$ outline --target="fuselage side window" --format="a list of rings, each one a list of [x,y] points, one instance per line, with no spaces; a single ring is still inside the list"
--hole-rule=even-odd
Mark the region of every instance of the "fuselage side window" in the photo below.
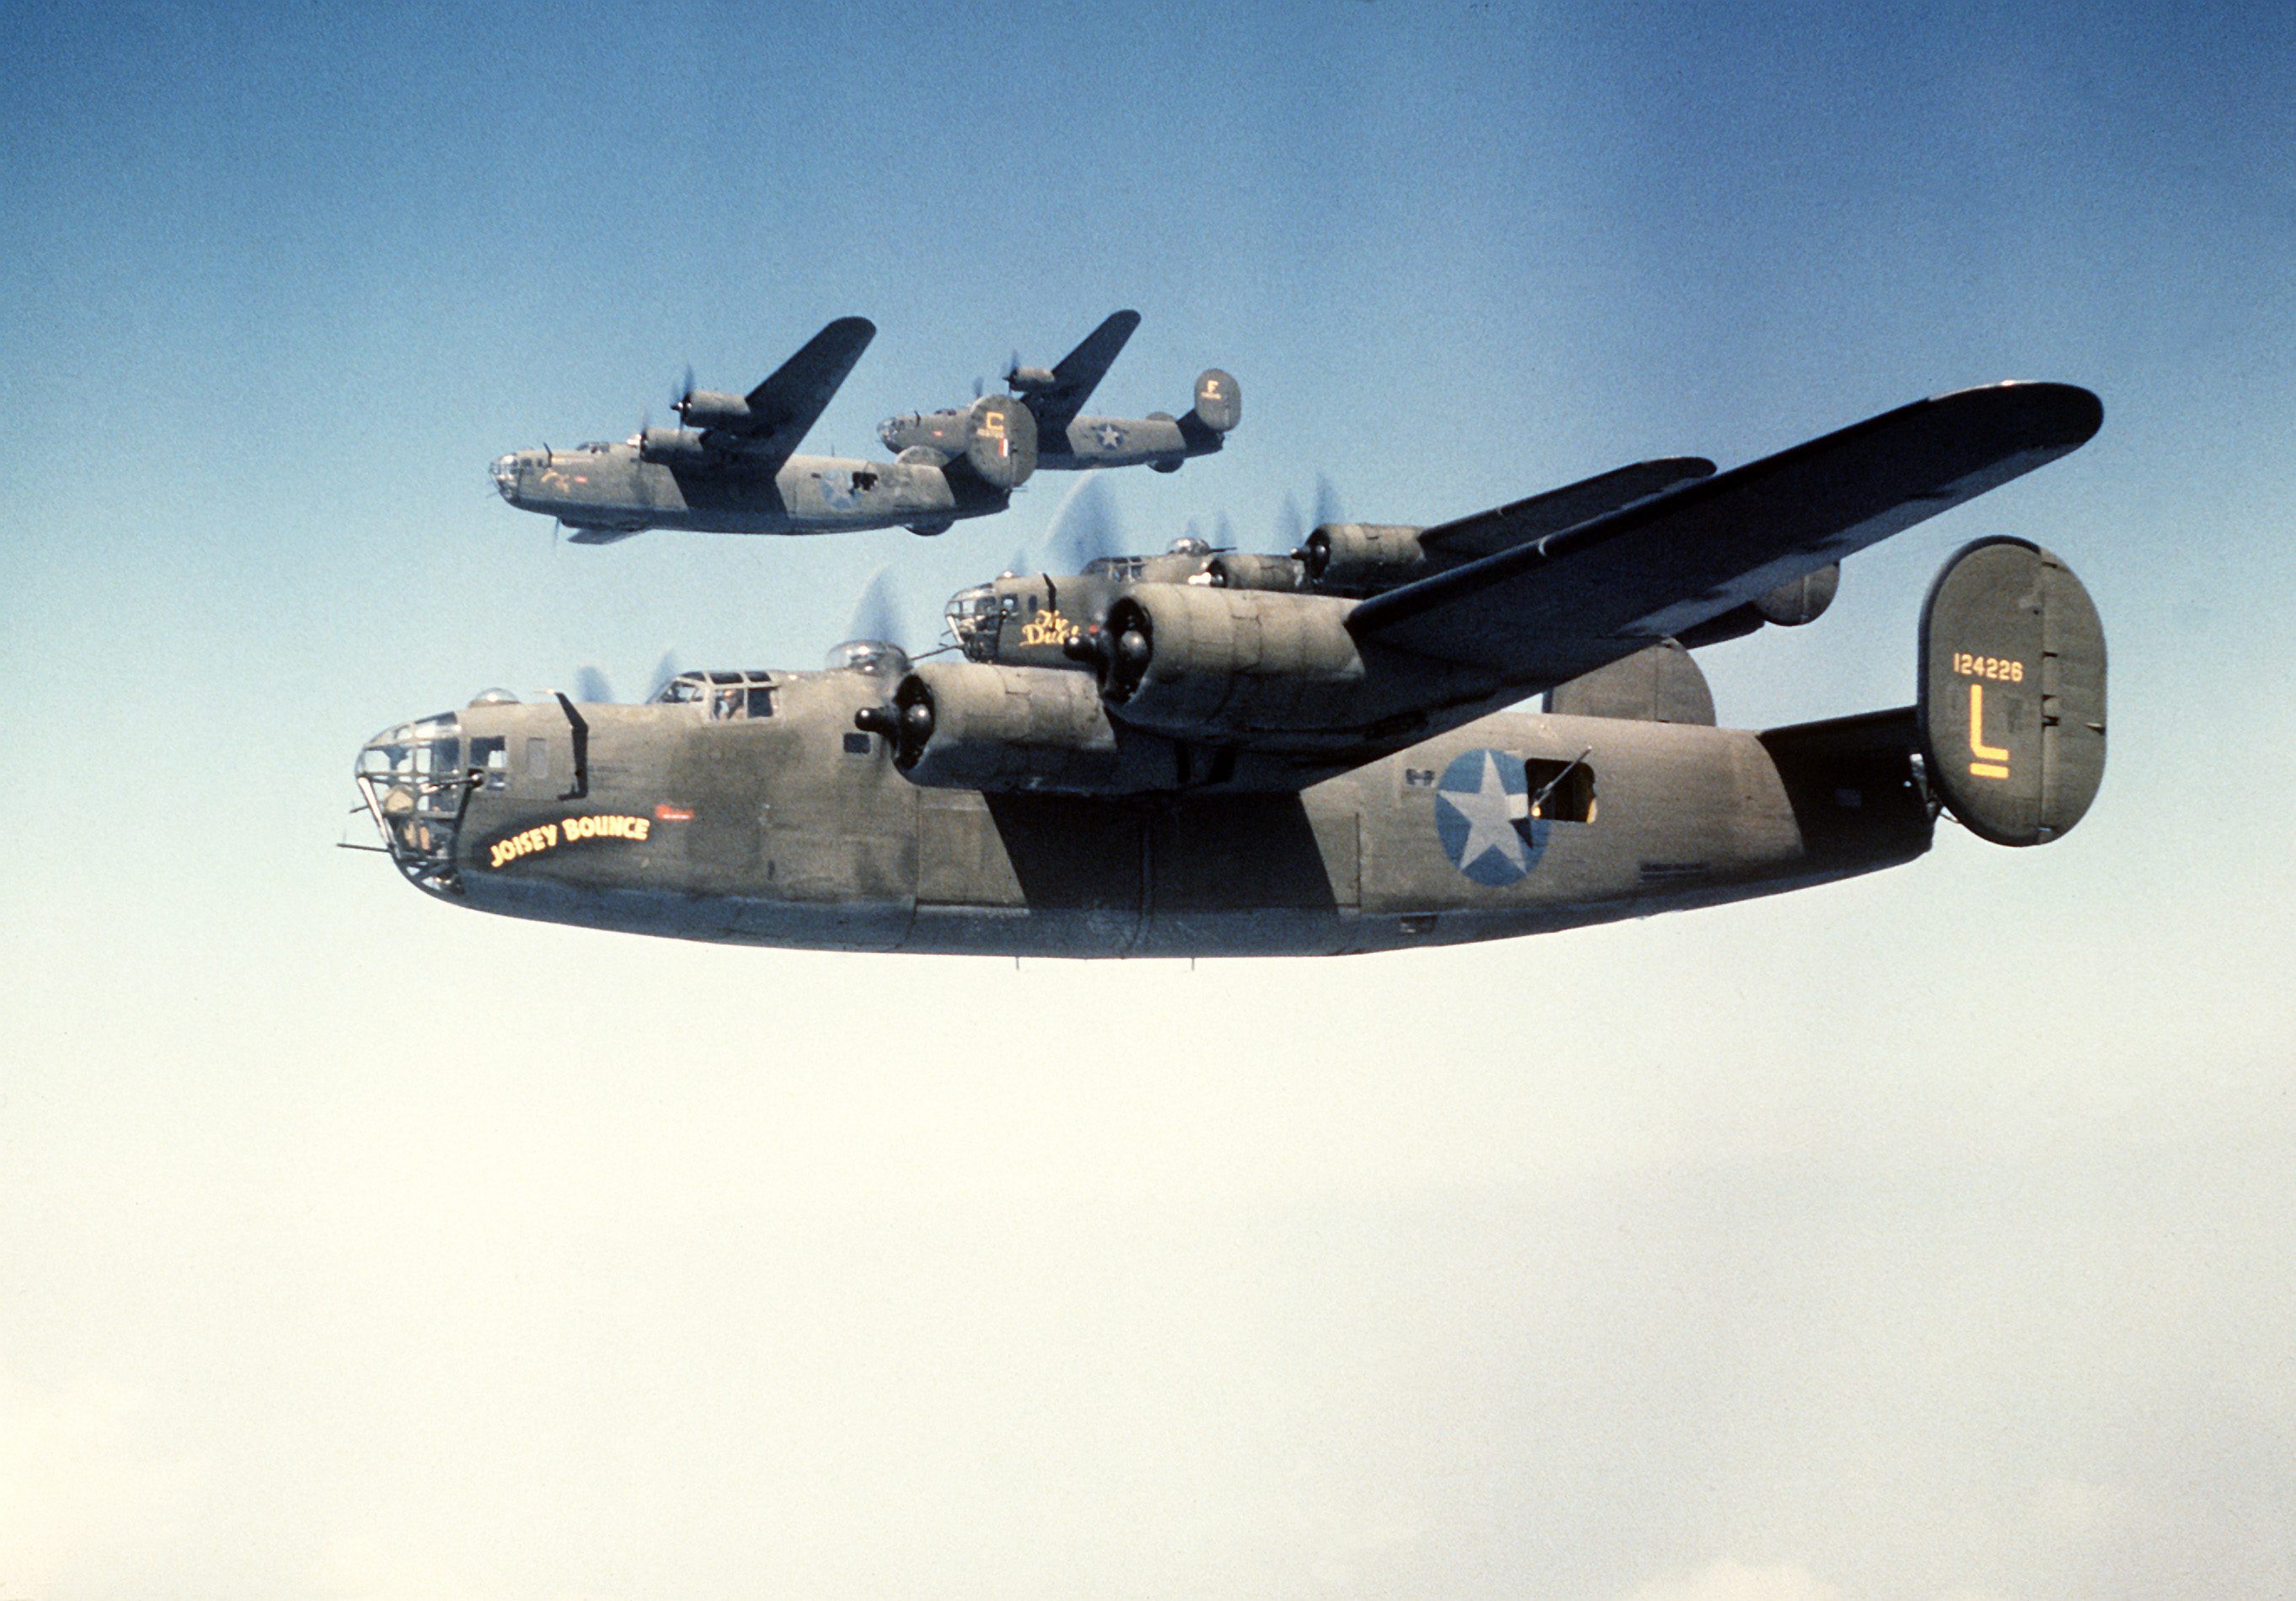
[[[1524,762],[1532,817],[1558,822],[1585,823],[1593,822],[1596,805],[1595,774],[1584,759],[1570,762],[1531,758]]]
[[[508,772],[508,758],[505,740],[503,736],[474,737],[471,742],[470,756],[472,764],[483,769],[485,786],[491,791],[499,791],[504,787]]]

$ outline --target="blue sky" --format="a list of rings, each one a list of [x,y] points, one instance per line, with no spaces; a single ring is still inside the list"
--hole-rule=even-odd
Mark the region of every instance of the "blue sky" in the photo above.
[[[122,1594],[603,1596],[770,1588],[821,1593],[2003,1597],[2285,1589],[2296,1563],[2287,989],[2291,400],[2296,373],[2296,22],[2283,7],[1390,6],[744,9],[67,7],[18,20],[0,121],[0,806],[10,1066],[0,1070],[0,1466],[1,1599]],[[484,466],[504,449],[627,433],[692,362],[704,384],[745,388],[833,315],[867,314],[882,332],[813,439],[858,451],[883,415],[962,397],[1013,349],[1051,359],[1119,305],[1145,316],[1102,399],[1177,411],[1206,364],[1241,377],[1246,419],[1221,457],[1107,486],[1143,547],[1221,518],[1264,548],[1325,476],[1351,515],[1428,522],[1651,455],[1747,459],[1921,395],[2012,375],[2079,382],[2104,397],[2104,431],[2077,456],[1857,559],[1819,626],[1708,653],[1723,720],[1755,726],[1906,702],[1919,596],[1944,554],[1982,533],[2022,533],[2070,559],[2099,599],[2112,646],[2113,765],[2092,817],[2047,851],[1991,851],[1952,829],[1913,867],[1801,898],[1519,944],[1356,964],[1022,965],[712,951],[457,916],[333,844],[357,744],[390,721],[599,664],[628,693],[655,662],[812,664],[885,563],[918,639],[947,595],[1046,534],[1064,484],[1040,480],[996,521],[810,542],[660,534],[583,551],[494,498]],[[1162,1047],[1116,1071],[1095,1040]]]

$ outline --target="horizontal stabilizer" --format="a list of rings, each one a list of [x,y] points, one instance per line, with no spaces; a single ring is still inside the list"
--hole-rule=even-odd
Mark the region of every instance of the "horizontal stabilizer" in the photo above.
[[[1771,729],[1758,735],[1782,784],[1806,854],[1820,871],[1861,871],[1917,857],[1931,846],[1933,818],[1928,798],[1915,776],[1915,757],[1918,743],[1916,710],[1906,707]]]

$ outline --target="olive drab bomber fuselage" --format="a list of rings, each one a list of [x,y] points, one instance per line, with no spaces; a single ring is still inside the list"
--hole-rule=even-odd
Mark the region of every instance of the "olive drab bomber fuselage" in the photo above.
[[[2102,423],[2097,398],[2069,384],[2002,383],[1921,400],[1725,473],[1700,457],[1653,459],[1435,527],[1325,522],[1289,555],[1226,553],[1185,539],[1162,555],[1103,559],[1076,575],[1008,573],[952,597],[947,653],[914,661],[884,643],[840,645],[824,670],[685,673],[646,705],[578,704],[562,693],[524,702],[500,693],[379,735],[360,755],[357,781],[388,853],[412,883],[456,905],[596,928],[808,948],[1063,956],[1344,954],[1502,938],[1740,899],[1876,870],[1921,855],[1943,810],[1995,845],[2031,846],[2062,837],[2097,795],[2105,752],[2105,645],[2095,604],[2064,561],[2021,538],[1980,538],[1948,559],[1923,603],[1912,654],[1914,704],[1758,732],[1720,727],[1696,648],[1822,617],[1857,551],[2079,448]]]
[[[416,828],[444,851],[417,882],[455,903],[511,915],[698,939],[819,948],[1085,956],[1343,953],[1506,937],[1779,891],[1909,859],[1929,845],[1931,815],[1903,772],[1851,756],[1814,762],[1746,732],[1605,718],[1503,713],[1295,793],[1104,799],[925,788],[896,768],[887,739],[853,726],[890,687],[864,669],[747,676],[765,715],[717,716],[705,693],[680,702],[573,707],[585,727],[584,780],[576,784],[575,726],[558,702],[479,704],[377,742],[381,775],[426,743],[449,775],[438,808],[385,817],[413,848]],[[1497,886],[1465,876],[1446,850],[1438,818],[1439,776],[1461,757],[1483,749],[1557,766],[1586,753],[1576,817],[1529,820],[1540,850],[1536,868]],[[1850,771],[1867,789],[1852,809],[1837,793]]]

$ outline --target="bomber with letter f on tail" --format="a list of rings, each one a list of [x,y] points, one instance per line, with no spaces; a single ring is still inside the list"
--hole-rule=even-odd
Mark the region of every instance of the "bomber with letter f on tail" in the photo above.
[[[673,404],[683,427],[644,429],[626,440],[556,451],[546,447],[504,455],[491,468],[497,491],[513,506],[556,517],[581,544],[604,544],[655,528],[742,534],[819,534],[905,526],[920,534],[943,533],[957,520],[1000,513],[1036,466],[1036,419],[1007,394],[984,397],[951,418],[947,449],[905,453],[892,464],[794,454],[875,333],[873,323],[851,316],[832,322],[770,376],[745,395],[696,390],[690,375]]]
[[[1292,554],[1242,556],[1190,545],[1166,556],[1097,562],[1077,576],[1007,577],[959,595],[949,613],[961,659],[912,662],[891,645],[841,646],[826,670],[685,673],[644,707],[495,696],[385,732],[363,751],[356,776],[366,807],[401,874],[443,900],[510,915],[693,939],[819,948],[1087,956],[1345,954],[1513,937],[1804,888],[1908,862],[1926,851],[1941,811],[1996,844],[2037,845],[2072,829],[2099,790],[2105,752],[2105,651],[2096,609],[2066,562],[2022,539],[1980,539],[1948,559],[1920,615],[1912,705],[1757,732],[1718,727],[1696,645],[1819,618],[1855,553],[2079,448],[2103,421],[2095,396],[2063,383],[2002,383],[1922,400],[1726,472],[1694,456],[1647,462],[1437,526],[1325,522]]]
[[[1218,452],[1241,419],[1241,390],[1234,377],[1219,368],[1207,369],[1197,377],[1191,410],[1177,418],[1160,411],[1138,419],[1081,415],[1081,410],[1141,321],[1136,310],[1116,311],[1051,369],[1024,366],[1015,353],[1003,380],[1035,420],[1038,471],[1076,471],[1144,464],[1162,472],[1177,472],[1187,458]],[[947,452],[963,439],[966,412],[946,409],[889,418],[879,425],[879,437],[888,448],[903,453],[920,448]]]

